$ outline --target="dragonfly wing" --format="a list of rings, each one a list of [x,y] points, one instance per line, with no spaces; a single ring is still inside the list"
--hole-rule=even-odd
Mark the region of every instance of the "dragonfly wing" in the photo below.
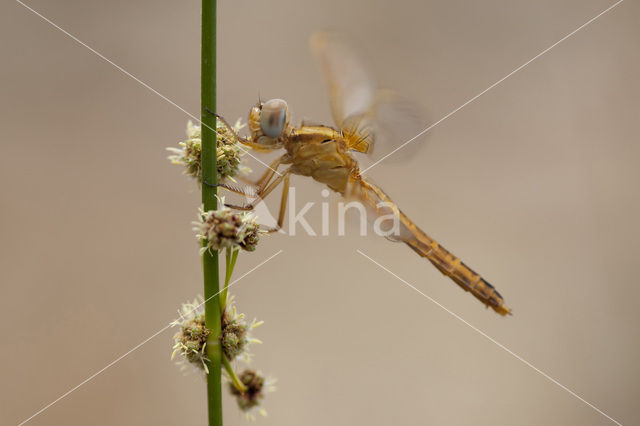
[[[329,90],[331,111],[335,123],[343,132],[351,148],[356,151],[369,154],[374,160],[383,157],[412,138],[422,130],[425,124],[424,115],[418,105],[390,90],[377,88],[374,79],[357,55],[334,35],[322,32],[311,36],[311,48],[323,74]],[[411,154],[410,150],[401,149],[405,159]],[[391,159],[403,159],[400,155],[394,154]],[[415,147],[419,144],[409,144]]]
[[[370,111],[376,97],[376,89],[373,78],[357,57],[347,46],[340,42],[336,36],[323,32],[319,32],[312,35],[310,42],[311,49],[324,75],[326,83],[329,89],[331,110],[335,124],[342,128],[348,119],[365,115]]]
[[[374,105],[368,117],[363,118],[363,122],[367,125],[366,133],[371,135],[370,148],[367,154],[375,161],[389,155],[385,161],[407,161],[415,155],[420,144],[416,142],[407,143],[424,129],[426,121],[420,107],[415,103],[393,91],[381,89],[377,91]]]

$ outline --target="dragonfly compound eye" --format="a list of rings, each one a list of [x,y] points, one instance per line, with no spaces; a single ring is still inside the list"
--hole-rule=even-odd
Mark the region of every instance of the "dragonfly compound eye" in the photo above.
[[[263,104],[260,115],[260,123],[263,133],[270,138],[277,138],[281,135],[289,121],[289,113],[287,103],[281,99],[271,99]]]

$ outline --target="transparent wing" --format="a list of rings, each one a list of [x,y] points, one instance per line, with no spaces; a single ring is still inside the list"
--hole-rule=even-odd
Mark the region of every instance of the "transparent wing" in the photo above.
[[[325,78],[329,91],[331,111],[335,123],[343,132],[351,148],[356,151],[370,154],[373,159],[383,157],[419,133],[427,124],[420,107],[415,103],[390,90],[378,89],[373,78],[356,54],[343,43],[333,34],[318,32],[311,37],[311,49]],[[412,143],[388,158],[392,160],[402,160],[414,153],[419,143]]]
[[[333,35],[323,32],[319,32],[312,35],[310,42],[312,51],[324,75],[330,94],[330,102],[333,119],[338,126],[342,127],[346,119],[363,115],[369,111],[374,101],[376,89],[373,78],[352,52]]]

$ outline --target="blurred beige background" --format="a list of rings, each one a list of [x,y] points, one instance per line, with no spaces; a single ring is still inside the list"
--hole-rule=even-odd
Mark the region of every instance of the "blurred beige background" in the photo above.
[[[640,115],[640,5],[628,0],[430,131],[412,162],[380,165],[369,172],[412,219],[499,288],[515,315],[500,319],[405,247],[374,237],[319,237],[278,235],[264,240],[256,253],[240,256],[237,277],[281,249],[285,252],[239,282],[233,291],[246,314],[266,320],[258,335],[266,343],[253,349],[257,369],[278,378],[278,391],[264,401],[270,417],[257,420],[259,425],[607,425],[613,423],[355,252],[360,249],[623,424],[638,424],[640,387],[639,286],[640,147],[637,128]],[[0,425],[20,422],[173,320],[179,304],[201,293],[201,271],[191,224],[200,198],[194,184],[167,162],[165,148],[183,139],[187,116],[16,3],[8,0],[0,6],[2,154],[0,158],[0,276],[1,282]],[[231,120],[244,115],[258,96],[287,98],[296,122],[305,117],[329,122],[326,93],[306,47],[311,30],[330,27],[354,42],[370,60],[382,83],[422,101],[429,113],[429,125],[613,4],[607,0],[529,1],[271,1],[219,1],[219,110]],[[191,112],[199,111],[199,2],[145,0],[100,2],[31,0],[28,4]],[[204,381],[196,374],[183,374],[170,361],[172,330],[163,333],[31,421],[29,425],[201,425],[205,423]],[[298,205],[320,199],[320,184],[294,177]],[[231,399],[225,401],[226,425],[246,424]],[[314,227],[321,226],[318,206],[307,217]]]

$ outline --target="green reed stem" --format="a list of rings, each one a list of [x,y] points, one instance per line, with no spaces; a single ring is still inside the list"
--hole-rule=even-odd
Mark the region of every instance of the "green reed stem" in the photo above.
[[[225,277],[224,286],[220,296],[221,300],[220,304],[221,314],[224,314],[224,310],[228,301],[228,287],[238,256],[240,249],[232,249],[231,254],[229,248],[225,252],[226,256]]]
[[[244,393],[247,389],[245,385],[239,379],[233,369],[229,361],[226,356],[223,356],[223,365],[229,376],[235,388],[240,391]]]
[[[202,0],[201,55],[201,127],[202,149],[201,159],[203,184],[202,185],[202,201],[205,211],[217,209],[217,175],[216,152],[217,148],[216,123],[216,118],[211,112],[216,112],[216,0]],[[202,256],[204,282],[205,312],[205,326],[210,332],[206,346],[208,369],[207,381],[208,421],[209,426],[222,426],[222,352],[220,342],[221,328],[220,299],[218,294],[220,290],[219,275],[218,252],[206,250]]]

